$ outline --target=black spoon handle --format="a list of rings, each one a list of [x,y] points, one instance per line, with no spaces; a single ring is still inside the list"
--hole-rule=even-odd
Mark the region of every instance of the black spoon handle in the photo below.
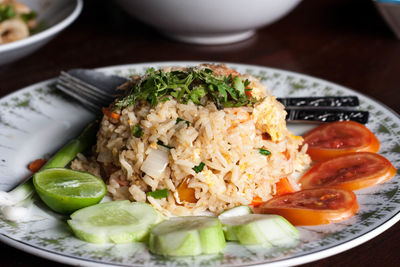
[[[354,110],[338,109],[314,108],[286,108],[287,114],[286,120],[289,122],[303,122],[301,123],[307,122],[312,123],[323,122],[346,121],[350,120],[365,124],[368,122],[369,114],[367,111]]]
[[[334,96],[322,97],[299,97],[277,98],[278,102],[279,100],[285,107],[354,107],[359,106],[359,100],[357,96]]]

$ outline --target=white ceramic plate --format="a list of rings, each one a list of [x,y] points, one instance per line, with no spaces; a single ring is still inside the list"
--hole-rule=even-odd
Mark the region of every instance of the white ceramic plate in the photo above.
[[[395,177],[383,184],[356,192],[360,208],[359,212],[351,218],[342,222],[323,226],[299,227],[302,236],[300,245],[288,251],[268,251],[264,249],[246,247],[230,242],[222,255],[216,255],[181,258],[165,258],[150,254],[144,245],[140,243],[121,245],[96,245],[86,243],[75,238],[65,222],[65,217],[55,214],[39,203],[33,209],[34,215],[30,221],[22,223],[10,223],[0,218],[0,241],[30,253],[63,263],[90,266],[173,266],[177,265],[194,266],[239,266],[252,265],[285,266],[301,264],[339,253],[358,245],[378,235],[400,220],[400,193],[399,186],[400,176]],[[54,79],[24,88],[0,100],[0,189],[7,190],[29,174],[26,166],[32,160],[53,152],[70,138],[75,136],[87,123],[93,119],[92,115],[71,99],[64,96],[53,88]],[[371,112],[368,126],[377,136],[381,143],[380,153],[389,159],[397,169],[400,169],[400,120],[398,115],[383,105],[354,91],[326,81],[308,76],[280,70],[256,66],[233,64],[227,64],[243,73],[249,73],[259,77],[278,96],[358,95],[361,103],[361,109]],[[128,65],[103,68],[102,71],[126,76],[132,74],[143,73],[146,68],[170,65],[196,65],[200,62],[165,62]],[[288,125],[296,134],[302,134],[312,126],[306,125]]]
[[[37,21],[39,25],[42,24],[43,28],[39,32],[28,37],[17,41],[4,44],[0,44],[0,65],[6,64],[27,56],[43,46],[73,22],[79,15],[83,6],[83,0],[19,0],[27,5],[38,14]]]

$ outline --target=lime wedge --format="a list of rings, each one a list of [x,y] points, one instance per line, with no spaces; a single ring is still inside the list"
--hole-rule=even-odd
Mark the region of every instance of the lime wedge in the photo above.
[[[51,168],[39,172],[34,175],[33,182],[37,193],[45,204],[55,211],[60,213],[69,214],[79,209],[96,204],[103,198],[106,192],[106,186],[101,179],[89,173],[62,168]]]

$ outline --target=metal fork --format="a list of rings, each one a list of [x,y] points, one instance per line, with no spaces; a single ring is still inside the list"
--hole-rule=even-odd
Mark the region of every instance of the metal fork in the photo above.
[[[306,97],[284,98],[277,98],[285,107],[287,114],[286,120],[290,122],[314,123],[319,122],[328,122],[346,120],[353,120],[364,124],[368,122],[369,115],[367,111],[362,111],[355,109],[350,109],[359,106],[359,99],[355,96],[334,96],[329,97]],[[128,81],[126,78],[114,75],[109,75],[97,71],[85,69],[73,69],[66,72],[62,72],[58,78],[56,87],[80,102],[87,108],[96,113],[100,113],[102,108],[109,105],[115,98],[122,94],[116,89],[122,84]]]
[[[58,77],[56,86],[63,92],[69,95],[80,102],[92,111],[98,113],[102,107],[108,106],[112,101],[121,94],[117,91],[117,87],[129,80],[126,78],[114,75],[109,75],[96,71],[85,69],[73,69],[67,72],[62,71],[59,77]]]

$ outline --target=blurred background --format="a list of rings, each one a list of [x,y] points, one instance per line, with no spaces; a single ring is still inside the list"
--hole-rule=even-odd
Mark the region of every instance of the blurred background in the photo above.
[[[302,1],[289,14],[278,21],[257,31],[255,35],[243,41],[225,45],[199,45],[180,42],[170,39],[154,28],[132,17],[112,1],[102,0],[86,0],[81,14],[72,24],[51,41],[32,54],[17,61],[0,66],[0,97],[31,84],[55,77],[63,70],[74,68],[93,68],[112,65],[159,61],[175,61],[184,60],[208,62],[229,62],[259,65],[292,71],[314,76],[340,84],[365,94],[385,104],[398,113],[400,112],[400,42],[383,18],[376,7],[374,1],[356,0],[312,0]],[[361,246],[335,256],[310,264],[306,266],[333,266],[339,263],[344,266],[359,266],[361,262],[375,266],[383,266],[390,263],[400,262],[399,250],[400,227],[398,224],[383,234]],[[0,266],[54,266],[54,263],[1,244],[2,256]],[[246,12],[245,5],[242,12]]]
[[[57,76],[60,71],[76,67],[88,68],[131,63],[155,61],[182,60],[219,61],[254,64],[285,69],[323,78],[363,92],[384,102],[395,110],[400,110],[400,105],[397,94],[390,95],[390,89],[400,84],[399,75],[392,76],[390,70],[400,70],[400,43],[380,15],[372,1],[358,0],[349,1],[341,0],[311,0],[303,1],[287,16],[275,23],[259,30],[256,35],[244,41],[227,45],[206,46],[182,43],[169,39],[153,28],[131,17],[112,1],[100,0],[86,0],[80,16],[74,23],[49,43],[33,54],[16,62],[0,67],[0,80],[1,92],[15,90],[32,83]]]

